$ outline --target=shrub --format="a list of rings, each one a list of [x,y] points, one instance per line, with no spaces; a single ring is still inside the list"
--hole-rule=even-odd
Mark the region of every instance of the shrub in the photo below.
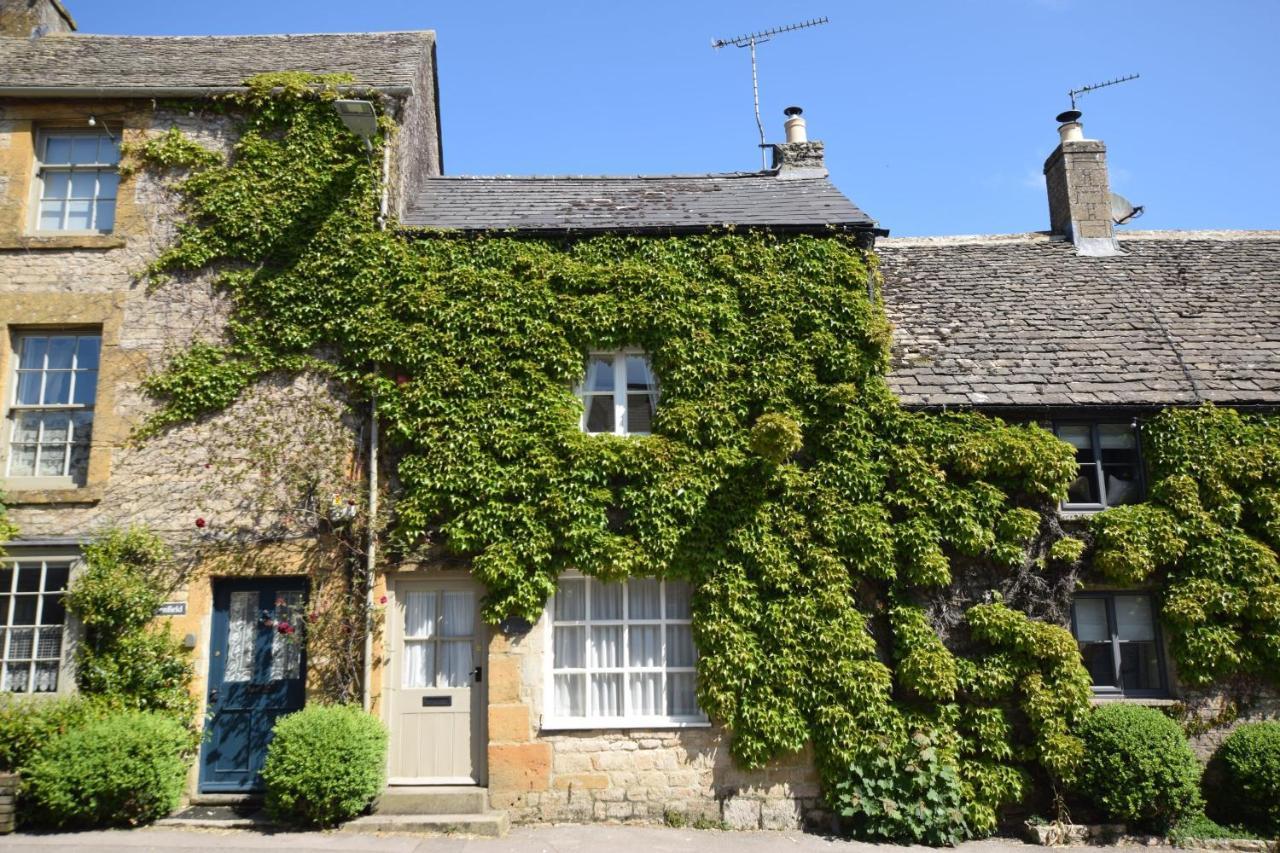
[[[168,815],[178,804],[194,744],[190,731],[170,716],[152,712],[125,711],[91,721],[58,736],[41,747],[24,766],[22,790],[26,815],[35,823],[52,827],[85,827],[111,825],[137,825]]]
[[[1077,782],[1079,791],[1111,819],[1129,821],[1163,831],[1184,817],[1196,814],[1202,807],[1199,789],[1201,769],[1181,729],[1175,722],[1154,709],[1124,704],[1111,704],[1095,709],[1081,726],[1085,752]]]
[[[262,775],[266,788],[266,808],[275,818],[312,826],[330,826],[355,817],[373,801],[385,786],[385,765],[387,750],[387,731],[380,720],[352,706],[311,706],[277,720]]]
[[[935,744],[935,737],[917,731],[901,749],[864,749],[850,768],[848,778],[837,783],[834,799],[837,812],[852,821],[854,831],[858,838],[952,846],[970,835],[964,812],[965,792],[956,763]]]
[[[113,709],[110,703],[99,699],[80,696],[65,698],[33,699],[10,696],[0,696],[0,770],[20,770],[56,737],[93,720],[102,718]]]
[[[1280,834],[1280,720],[1241,725],[1224,741],[1215,758],[1222,770],[1220,783],[1212,788],[1211,801],[1215,815],[1230,822],[1241,822],[1263,833]]]

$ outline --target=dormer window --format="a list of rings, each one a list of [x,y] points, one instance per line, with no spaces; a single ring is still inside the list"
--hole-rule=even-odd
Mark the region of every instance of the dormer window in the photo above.
[[[105,132],[51,131],[40,134],[38,145],[38,172],[39,196],[35,227],[38,232],[110,232],[114,225],[118,180],[119,149],[115,139]]]
[[[658,397],[658,387],[647,356],[639,350],[624,350],[608,353],[592,353],[588,359],[585,380],[576,392],[584,407],[580,426],[584,432],[594,434],[646,435],[650,433]]]
[[[1138,441],[1135,427],[1128,423],[1057,423],[1054,429],[1056,435],[1076,449],[1078,475],[1069,488],[1068,496],[1061,506],[1063,510],[1088,512],[1140,501],[1142,497],[1142,483]]]

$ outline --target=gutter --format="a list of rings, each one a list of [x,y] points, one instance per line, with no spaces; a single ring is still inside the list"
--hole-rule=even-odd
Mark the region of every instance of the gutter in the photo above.
[[[246,85],[232,86],[183,86],[177,87],[129,86],[0,86],[0,97],[13,98],[53,99],[58,98],[202,98],[233,94],[242,94],[250,91]],[[336,88],[341,92],[362,92],[374,90],[383,95],[394,97],[409,97],[415,92],[411,85],[364,85],[346,84]],[[283,92],[283,87],[272,88],[272,93]]]

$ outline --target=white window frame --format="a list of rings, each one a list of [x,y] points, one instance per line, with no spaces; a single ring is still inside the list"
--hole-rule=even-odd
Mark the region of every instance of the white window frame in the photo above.
[[[35,476],[12,475],[11,468],[20,413],[88,413],[90,417],[91,442],[96,420],[96,406],[102,369],[103,350],[101,329],[87,328],[69,328],[65,329],[31,329],[15,331],[11,337],[9,356],[13,367],[8,372],[8,385],[3,440],[0,444],[0,485],[13,490],[81,488],[87,484],[88,468],[92,461],[92,445],[86,460],[85,482],[78,482],[70,468],[71,449],[74,444],[74,421],[68,425],[69,437],[64,454],[64,474],[57,476],[39,475],[39,456]],[[78,346],[72,362],[67,404],[18,404],[19,374],[23,341],[34,337],[96,337],[99,342],[98,365],[94,370],[95,384],[93,400],[88,403],[74,403],[76,375],[84,371],[77,367],[79,357]],[[42,373],[41,387],[42,395],[47,371],[47,351],[40,369]]]
[[[112,134],[106,128],[90,130],[54,127],[39,130],[36,135],[35,178],[33,182],[31,212],[29,219],[30,233],[42,236],[64,235],[68,236],[109,234],[114,231],[119,199],[119,159],[114,163],[99,162],[49,165],[45,164],[47,148],[50,138],[78,137],[111,138]],[[49,229],[41,227],[41,202],[46,201],[45,194],[46,175],[51,172],[68,173],[68,195],[70,191],[70,174],[92,172],[96,174],[94,194],[90,202],[91,227],[87,229],[72,229],[64,227]],[[109,197],[112,203],[112,227],[107,229],[96,228],[98,202],[108,200],[101,193],[100,177],[105,171],[117,175],[116,195]],[[68,215],[68,207],[63,208],[62,223],[65,227]],[[118,151],[120,138],[116,136],[114,140]],[[70,196],[64,196],[64,201]]]
[[[0,558],[0,566],[16,568],[16,564],[41,563],[40,591],[31,593],[14,593],[17,582],[17,570],[13,574],[8,592],[10,596],[6,610],[0,613],[0,631],[4,631],[0,643],[0,696],[39,700],[69,695],[75,692],[73,659],[75,649],[80,639],[79,625],[69,612],[64,614],[56,690],[44,692],[33,692],[34,666],[28,671],[28,691],[22,693],[5,690],[5,673],[9,662],[10,624],[18,595],[33,595],[38,597],[35,627],[38,631],[43,608],[43,587],[47,570],[50,564],[69,567],[66,589],[70,589],[80,569],[80,558],[77,548],[62,552],[38,550],[33,552],[6,542],[8,546],[6,554]],[[33,648],[33,660],[53,660],[34,658],[38,648]]]
[[[575,390],[575,394],[582,405],[579,428],[584,433],[591,435],[614,435],[647,436],[652,434],[647,431],[630,431],[627,427],[627,406],[626,367],[627,357],[639,357],[644,359],[654,383],[654,416],[656,417],[657,401],[660,397],[660,386],[648,354],[642,348],[629,347],[616,350],[594,350],[588,353],[587,364],[588,369],[592,358],[609,357],[613,359],[614,385],[612,393],[614,404],[614,427],[612,432],[589,433],[587,429],[587,419],[589,414],[588,397],[608,396],[610,392],[591,392],[586,389],[587,377],[584,370],[584,377]]]
[[[626,715],[613,717],[591,717],[589,705],[590,679],[593,673],[616,673],[622,675],[624,707],[628,707],[629,675],[633,673],[694,673],[696,682],[697,648],[694,644],[694,667],[674,667],[666,665],[666,625],[692,625],[692,619],[666,618],[666,580],[659,580],[660,619],[595,620],[591,618],[590,582],[585,586],[584,619],[560,621],[555,620],[555,595],[546,604],[543,621],[545,626],[543,658],[543,712],[540,726],[541,730],[585,730],[706,728],[711,725],[709,718],[700,710],[696,715],[678,716],[661,715],[649,716]],[[624,629],[630,625],[649,625],[660,626],[663,660],[662,667],[633,667],[629,666],[628,631]],[[588,695],[588,716],[578,717],[557,716],[555,712],[555,674],[584,674]],[[622,667],[597,668],[591,666],[591,626],[623,625]],[[556,668],[554,662],[554,630],[556,626],[579,626],[584,628],[583,668]],[[623,613],[628,613],[629,588],[623,580]],[[579,572],[565,572],[560,577],[566,580],[588,578]],[[664,677],[663,707],[666,703],[666,681]]]

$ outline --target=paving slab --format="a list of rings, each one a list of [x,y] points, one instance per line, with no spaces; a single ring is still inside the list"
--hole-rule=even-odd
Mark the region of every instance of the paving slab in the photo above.
[[[168,853],[172,851],[214,851],[218,853],[255,853],[259,851],[298,853],[600,853],[780,853],[926,853],[934,848],[861,843],[796,832],[746,832],[593,824],[594,825],[515,826],[505,838],[434,837],[406,834],[355,835],[339,832],[293,832],[262,830],[152,828],[56,834],[17,834],[0,837],[0,851],[7,853],[53,853],[57,851],[118,851]],[[1046,850],[1014,839],[986,839],[952,848],[960,853],[1034,853]],[[1170,848],[1142,847],[1152,853]],[[1054,848],[1098,851],[1104,848]]]

